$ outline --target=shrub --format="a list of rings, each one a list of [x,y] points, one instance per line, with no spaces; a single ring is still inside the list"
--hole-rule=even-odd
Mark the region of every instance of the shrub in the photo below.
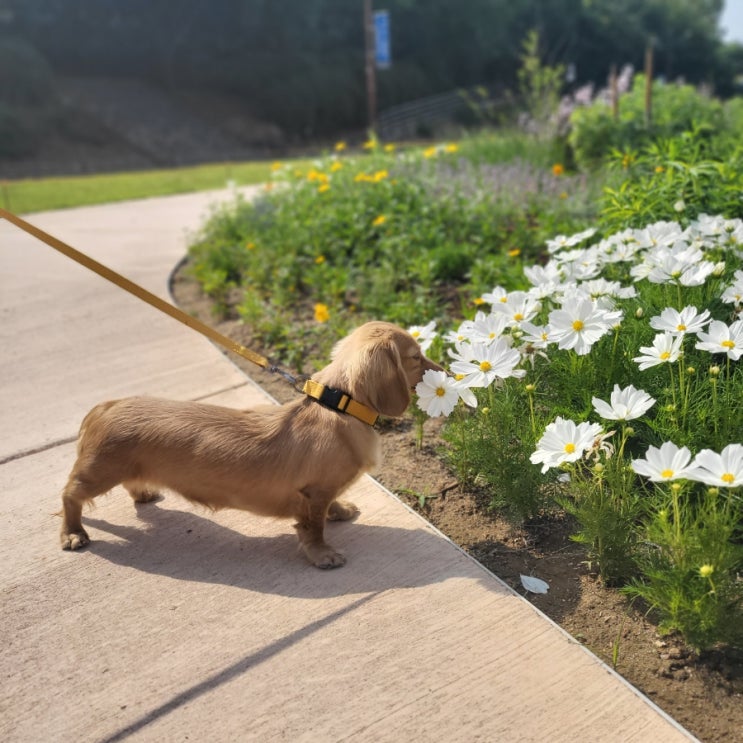
[[[619,118],[614,118],[609,104],[604,100],[597,100],[593,104],[575,109],[570,118],[571,131],[568,136],[568,142],[573,151],[575,161],[580,168],[593,168],[600,164],[610,151],[638,149],[658,137],[668,138],[688,130],[706,128],[711,132],[724,124],[722,103],[705,95],[689,85],[654,82],[652,88],[652,123],[647,127],[645,120],[645,75],[636,75],[631,90],[619,99]]]

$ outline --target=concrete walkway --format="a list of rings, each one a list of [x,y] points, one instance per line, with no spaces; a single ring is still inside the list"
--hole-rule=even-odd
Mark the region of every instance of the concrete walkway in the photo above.
[[[74,441],[81,418],[95,402],[130,394],[151,394],[244,407],[264,399],[262,391],[209,342],[0,220],[0,557],[2,588],[0,611],[0,741],[44,743],[55,741],[375,741],[488,741],[681,741],[693,738],[531,606],[369,478],[362,480],[351,495],[363,512],[358,522],[330,525],[332,543],[347,554],[348,566],[332,572],[317,571],[298,553],[292,525],[236,512],[209,513],[173,496],[136,508],[122,489],[116,489],[83,516],[93,542],[85,552],[62,552],[58,543],[60,492],[74,458]],[[196,228],[221,192],[148,200],[34,215],[28,220],[166,298],[169,273],[185,251],[187,230]]]

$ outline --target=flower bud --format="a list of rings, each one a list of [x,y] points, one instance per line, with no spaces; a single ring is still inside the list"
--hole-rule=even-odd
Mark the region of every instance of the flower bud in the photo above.
[[[714,566],[710,564],[704,564],[698,570],[700,577],[705,578],[709,578],[713,574],[714,570]]]
[[[638,320],[644,316],[644,311],[642,307],[639,307],[635,312],[635,316]]]
[[[536,387],[535,385],[530,383],[525,385],[525,389],[528,393],[532,393],[535,391]]]
[[[715,377],[719,375],[720,373],[720,367],[716,365],[709,367],[709,374]]]

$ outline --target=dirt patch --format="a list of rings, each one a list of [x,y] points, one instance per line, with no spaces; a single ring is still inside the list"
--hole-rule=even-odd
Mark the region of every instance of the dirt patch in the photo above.
[[[410,417],[385,422],[379,427],[385,456],[377,479],[497,576],[524,595],[519,575],[535,575],[551,585],[547,595],[525,594],[530,601],[702,741],[709,743],[743,741],[743,652],[720,650],[696,656],[676,636],[660,637],[651,616],[616,591],[603,587],[586,565],[583,549],[569,539],[574,528],[567,517],[554,517],[515,528],[490,511],[487,493],[463,489],[439,457],[441,421],[430,420],[425,423],[422,447],[417,447],[415,427]],[[261,352],[249,329],[236,319],[217,320],[212,313],[212,304],[181,268],[174,277],[172,289],[177,305],[247,346]],[[261,369],[238,357],[234,361],[280,403],[295,398],[296,392],[282,379]]]

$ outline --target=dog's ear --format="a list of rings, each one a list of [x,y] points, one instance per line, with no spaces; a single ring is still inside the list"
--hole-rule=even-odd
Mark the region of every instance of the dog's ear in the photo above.
[[[411,395],[409,387],[409,381],[403,367],[397,346],[392,341],[382,341],[374,344],[370,353],[369,361],[365,370],[364,389],[370,401],[375,409],[386,416],[395,417],[402,415],[411,402]]]

